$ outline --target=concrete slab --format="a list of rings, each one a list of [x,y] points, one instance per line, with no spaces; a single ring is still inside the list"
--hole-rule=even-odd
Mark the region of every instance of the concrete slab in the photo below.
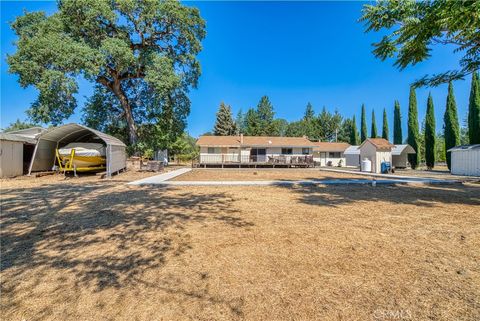
[[[128,183],[128,185],[145,185],[158,184],[164,182],[168,180],[186,173],[192,170],[191,168],[181,168],[176,170],[164,173],[154,176],[149,177],[139,180]]]

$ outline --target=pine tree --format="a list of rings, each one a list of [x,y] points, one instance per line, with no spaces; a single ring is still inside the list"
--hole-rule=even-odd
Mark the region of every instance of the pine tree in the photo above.
[[[386,110],[384,107],[383,115],[383,119],[382,134],[382,138],[389,140],[389,134],[388,123]]]
[[[356,125],[356,119],[355,114],[352,119],[352,121],[350,129],[351,130],[349,140],[350,145],[359,145],[359,136],[358,131]]]
[[[427,108],[425,124],[425,134],[424,138],[425,146],[425,159],[427,168],[430,169],[434,168],[436,151],[435,140],[436,140],[434,106],[433,101],[431,94],[429,94],[427,104]]]
[[[259,124],[258,115],[256,111],[252,108],[250,108],[245,115],[245,123],[244,134],[250,136],[258,136],[259,134]]]
[[[237,114],[235,121],[235,124],[237,132],[236,134],[239,135],[244,133],[245,131],[245,116],[242,111],[241,109],[240,109]]]
[[[410,89],[409,103],[408,118],[408,135],[407,140],[408,144],[412,146],[416,153],[408,155],[409,162],[413,170],[418,166],[420,157],[420,151],[418,141],[419,143],[419,131],[418,118],[417,103],[415,89],[413,86]]]
[[[468,120],[468,135],[470,144],[480,144],[480,79],[478,74],[474,71],[472,78],[471,90],[470,95],[469,101]]]
[[[312,104],[309,102],[308,101],[304,115],[304,120],[309,121],[313,120],[315,116],[315,112],[314,112]]]
[[[232,116],[231,107],[227,105],[222,102],[216,115],[216,121],[214,127],[214,135],[221,136],[227,136],[236,134],[236,126],[233,120]]]
[[[361,117],[361,143],[367,139],[367,130],[366,115],[365,106],[366,105],[362,104]]]
[[[444,116],[444,128],[445,148],[447,165],[450,170],[451,168],[451,153],[446,151],[451,148],[460,145],[460,133],[458,117],[456,103],[454,95],[453,86],[452,82],[450,82],[448,88],[448,93],[447,97],[446,108]]]
[[[377,138],[377,129],[375,115],[374,110],[372,110],[372,119],[371,132],[371,136],[369,137],[373,138]]]
[[[394,108],[394,124],[393,143],[396,144],[402,144],[403,142],[402,128],[401,121],[401,117],[400,106],[399,102],[395,99]]]
[[[273,122],[274,118],[274,114],[273,107],[268,97],[269,96],[263,96],[257,106],[257,110],[256,110],[258,122],[258,133],[257,135],[261,136],[265,136],[274,135],[275,129],[275,125]]]

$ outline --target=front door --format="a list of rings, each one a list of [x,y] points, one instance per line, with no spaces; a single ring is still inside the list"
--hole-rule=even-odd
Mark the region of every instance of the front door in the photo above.
[[[250,158],[252,162],[266,162],[266,149],[264,148],[252,148],[250,152]]]

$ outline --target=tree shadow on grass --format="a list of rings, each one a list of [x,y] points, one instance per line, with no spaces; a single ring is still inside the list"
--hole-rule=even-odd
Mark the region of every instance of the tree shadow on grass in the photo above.
[[[480,186],[465,186],[461,184],[447,184],[423,185],[419,186],[402,184],[390,185],[377,184],[375,187],[370,184],[355,185],[357,184],[337,185],[322,185],[320,180],[310,179],[316,181],[319,185],[277,185],[283,188],[286,188],[298,194],[298,200],[305,204],[323,206],[339,206],[359,202],[385,202],[395,204],[409,204],[424,207],[434,207],[440,204],[460,204],[476,206],[480,206]],[[327,176],[326,180],[338,180],[338,178],[328,178]]]
[[[254,224],[241,218],[234,205],[235,199],[223,192],[214,193],[184,192],[170,188],[131,188],[101,183],[85,185],[51,184],[29,189],[8,189],[2,191],[1,242],[2,254],[0,269],[3,273],[8,272],[8,277],[19,280],[32,269],[39,268],[45,271],[73,274],[75,278],[77,287],[92,287],[94,291],[136,285],[146,271],[161,268],[165,263],[169,255],[180,256],[192,247],[186,227],[191,224],[206,224],[210,222],[217,222],[233,228],[248,228]],[[2,287],[2,292],[13,297],[18,286],[17,282],[6,282]],[[10,305],[16,305],[15,301],[11,300]],[[214,300],[206,294],[209,300]]]

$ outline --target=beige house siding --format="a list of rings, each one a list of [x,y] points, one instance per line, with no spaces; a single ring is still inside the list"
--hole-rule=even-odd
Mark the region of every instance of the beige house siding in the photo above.
[[[19,176],[23,175],[23,143],[16,141],[8,141],[2,140],[0,143],[0,177],[12,177]]]
[[[251,149],[266,149],[265,162],[267,162],[270,157],[282,156],[282,147],[235,147],[210,147],[211,150],[213,149],[214,153],[208,153],[209,147],[205,146],[200,146],[200,163],[209,163],[213,164],[217,163],[221,163],[250,162],[250,153]],[[303,156],[305,155],[302,152],[304,148],[298,147],[293,147],[292,150],[292,154],[286,155],[287,161],[289,161],[288,157]],[[309,152],[307,155],[312,155],[312,148],[308,148]],[[286,148],[290,148],[292,147],[284,147]]]

